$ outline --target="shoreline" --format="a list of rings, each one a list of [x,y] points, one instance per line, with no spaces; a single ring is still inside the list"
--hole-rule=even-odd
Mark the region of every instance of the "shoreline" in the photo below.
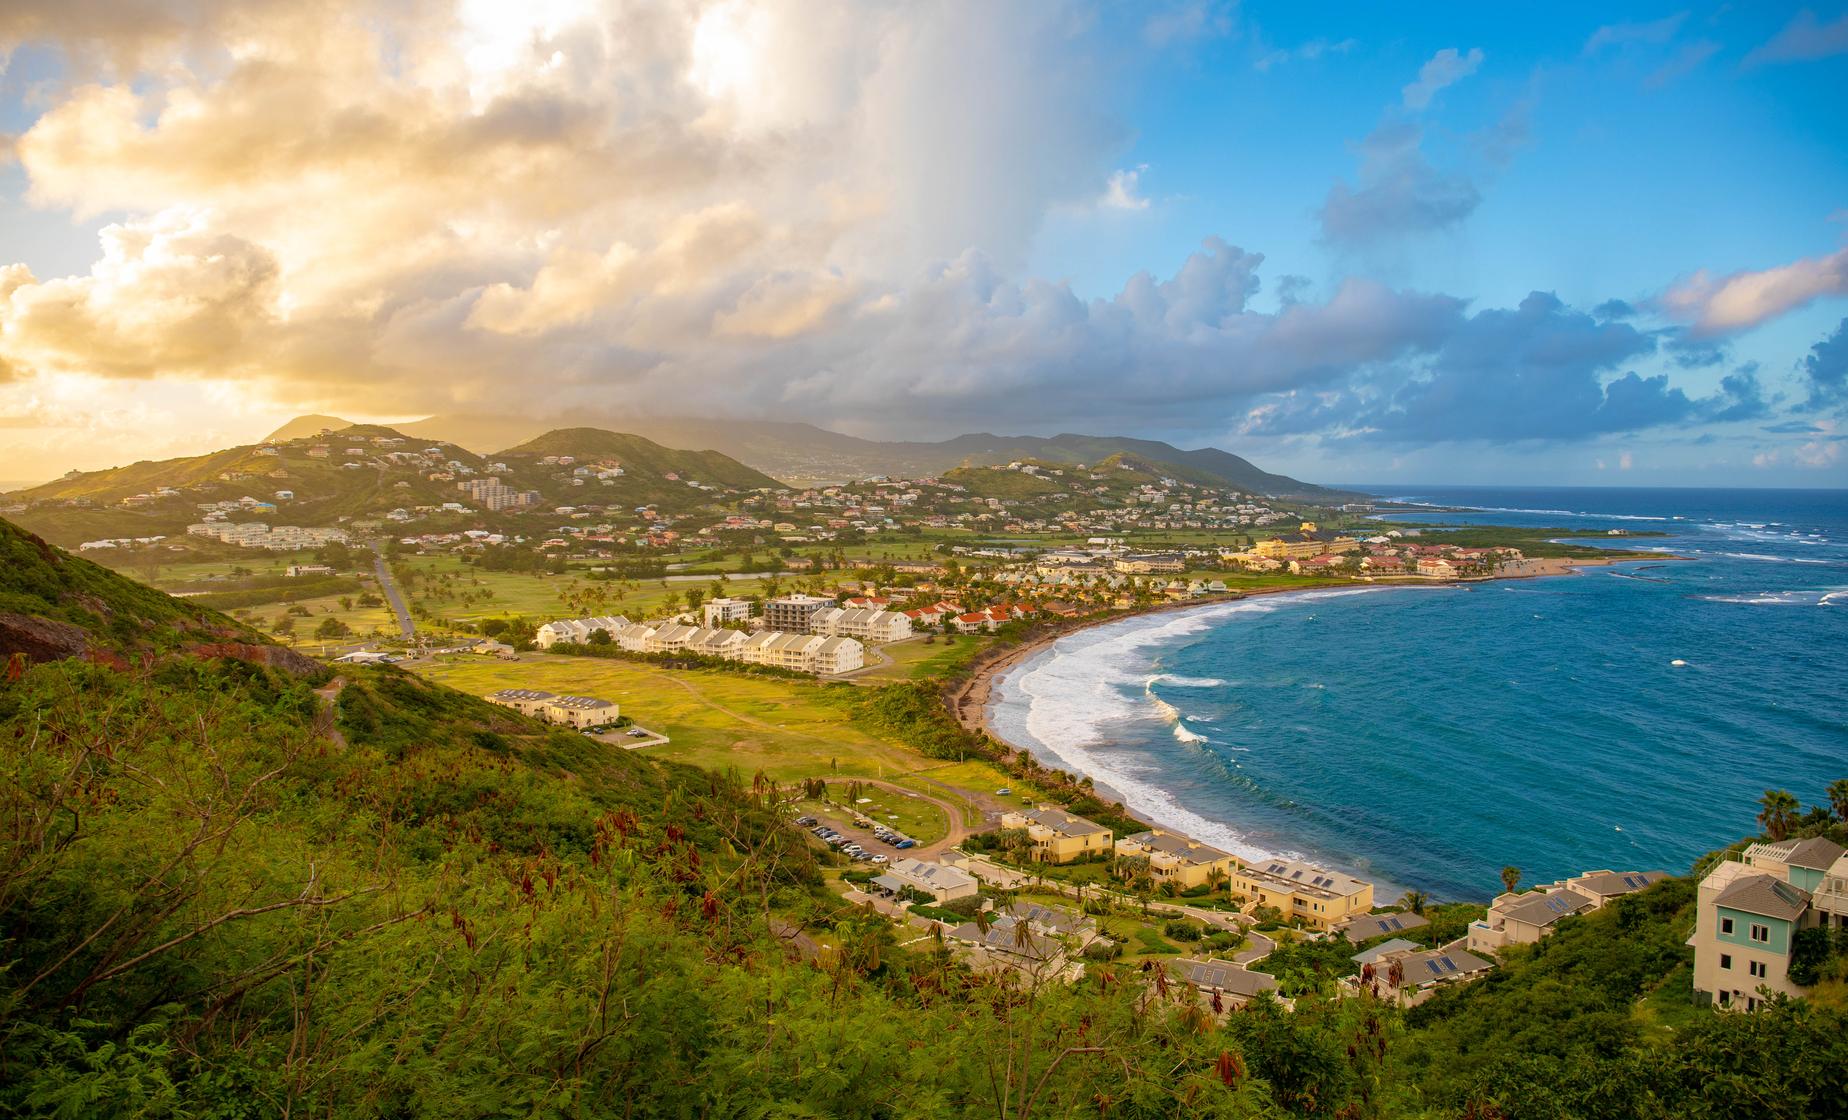
[[[1027,640],[974,667],[969,678],[956,689],[949,702],[953,716],[968,730],[983,732],[1017,750],[1034,751],[1031,746],[1013,742],[994,730],[990,716],[996,684],[1012,669],[1064,637],[1090,629],[1134,619],[1228,604],[1262,596],[1373,588],[1465,586],[1506,580],[1547,578],[1577,574],[1584,568],[1675,560],[1683,558],[1666,553],[1616,558],[1541,558],[1519,562],[1518,569],[1480,578],[1440,580],[1403,577],[1377,581],[1352,580],[1311,587],[1280,586],[1255,589],[1233,597],[1222,597],[1161,604],[1150,608],[1068,623]]]
[[[1121,793],[1093,774],[1084,774],[1039,743],[1020,743],[998,732],[993,719],[999,685],[1010,673],[1069,635],[1104,626],[1166,614],[1224,606],[1256,597],[1282,594],[1307,596],[1319,593],[1375,589],[1464,587],[1507,580],[1550,578],[1582,574],[1582,569],[1685,559],[1669,553],[1642,556],[1567,558],[1542,558],[1526,560],[1488,577],[1449,580],[1404,578],[1376,581],[1352,580],[1310,587],[1266,587],[1236,596],[1162,604],[1151,608],[1069,623],[1029,639],[973,667],[971,674],[947,699],[952,713],[965,728],[979,732],[1017,751],[1024,751],[1041,763],[1091,778],[1098,795],[1122,805],[1132,816],[1142,819],[1148,815],[1131,810]],[[1150,819],[1150,826],[1172,827]],[[1368,878],[1383,883],[1375,873]]]

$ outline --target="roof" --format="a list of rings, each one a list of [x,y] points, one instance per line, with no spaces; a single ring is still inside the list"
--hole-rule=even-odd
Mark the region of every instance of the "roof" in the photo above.
[[[1368,914],[1351,919],[1340,927],[1343,936],[1353,943],[1357,944],[1375,937],[1423,927],[1429,924],[1428,918],[1409,912],[1398,913]]]
[[[1018,901],[999,913],[1017,919],[1027,921],[1031,924],[1054,933],[1065,934],[1076,934],[1095,928],[1095,923],[1081,915],[1066,909],[1046,906],[1035,903]]]
[[[1816,870],[1827,870],[1845,852],[1842,847],[1820,836],[1769,843],[1751,844],[1746,853],[1747,859],[1768,858],[1793,866]]]
[[[1667,877],[1667,872],[1658,870],[1645,872],[1593,872],[1572,881],[1573,889],[1606,898],[1641,890]]]
[[[1533,893],[1520,896],[1499,908],[1502,918],[1544,928],[1565,917],[1582,913],[1595,908],[1595,900],[1570,888],[1542,893]]]
[[[888,873],[874,880],[878,882],[882,879],[894,876],[900,877],[901,885],[913,885],[922,884],[938,890],[956,889],[976,885],[977,880],[967,872],[952,866],[905,857],[890,864]]]
[[[595,710],[614,706],[611,701],[588,697],[578,696],[559,696],[550,701],[551,706],[580,710]]]
[[[1395,938],[1353,955],[1349,958],[1356,963],[1363,965],[1376,962],[1383,957],[1418,950],[1419,944],[1402,938]]]
[[[1254,972],[1234,963],[1216,959],[1179,958],[1173,961],[1171,967],[1173,974],[1196,987],[1204,989],[1216,989],[1236,995],[1251,997],[1262,991],[1275,990],[1279,984],[1276,978],[1263,973]]]
[[[488,699],[520,700],[531,701],[552,699],[555,694],[545,691],[520,688],[510,688],[496,691],[487,695]]]
[[[1063,835],[1076,836],[1110,831],[1104,826],[1054,807],[1042,807],[1025,811],[1021,814],[1028,819]]]
[[[1419,987],[1488,970],[1493,967],[1492,962],[1462,950],[1440,950],[1407,954],[1396,959],[1401,963],[1404,979],[1400,987]]]
[[[1810,894],[1770,874],[1753,874],[1738,877],[1717,896],[1715,905],[1757,915],[1794,921],[1807,909]]]
[[[1141,846],[1196,863],[1210,863],[1231,858],[1230,854],[1181,835],[1156,829],[1126,837],[1117,843]]]
[[[1317,867],[1301,861],[1281,858],[1274,858],[1241,869],[1241,873],[1340,896],[1356,894],[1367,888],[1368,884],[1351,876]]]
[[[1023,944],[1016,940],[1015,928],[1017,924],[1015,919],[1005,916],[993,923],[985,935],[973,921],[953,928],[948,935],[955,939],[984,946],[991,950],[1022,956],[1035,960],[1049,960],[1059,955],[1061,948],[1056,942],[1033,932],[1029,923]]]

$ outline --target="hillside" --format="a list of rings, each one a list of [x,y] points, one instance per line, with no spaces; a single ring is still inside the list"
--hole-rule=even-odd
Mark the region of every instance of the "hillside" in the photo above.
[[[708,773],[556,730],[389,667],[290,675],[244,647],[192,646],[183,636],[224,623],[0,525],[6,610],[83,630],[92,648],[141,646],[142,658],[11,657],[1,678],[0,922],[8,932],[0,975],[0,1112],[25,1116],[613,1116],[1046,1117],[1693,1118],[1835,1116],[1848,1086],[1848,1019],[1834,1005],[1781,1005],[1756,1015],[1721,1015],[1695,1007],[1686,988],[1690,881],[1671,879],[1511,954],[1500,972],[1407,1013],[1367,998],[1330,998],[1349,949],[1290,945],[1294,1011],[1267,999],[1220,1019],[1163,968],[1093,962],[1078,983],[1031,982],[968,969],[940,946],[825,893],[814,849],[783,823],[774,784]]]
[[[242,518],[302,526],[339,526],[355,520],[378,520],[397,508],[434,510],[459,500],[469,510],[451,517],[511,524],[512,513],[488,515],[458,491],[458,479],[496,474],[509,488],[538,492],[540,512],[558,505],[628,508],[648,504],[674,514],[722,503],[731,493],[781,484],[716,452],[675,451],[642,438],[580,429],[559,432],[507,455],[504,470],[492,469],[495,462],[453,443],[413,439],[391,428],[360,425],[323,438],[317,434],[283,442],[247,445],[207,454],[78,473],[7,496],[29,506],[10,515],[25,526],[66,547],[99,538],[177,535],[202,518],[201,504],[250,500],[239,512]],[[540,463],[542,456],[560,454],[622,463],[623,474],[588,485],[570,470]],[[689,479],[714,488],[690,487]]]
[[[593,428],[555,429],[499,452],[495,457],[514,465],[549,456],[571,456],[579,460],[610,460],[620,463],[627,474],[663,479],[670,474],[679,475],[679,481],[705,483],[736,490],[783,488],[784,484],[719,452],[676,450],[643,437]]]
[[[310,414],[296,417],[264,438],[263,443],[276,443],[316,437],[324,431],[335,432],[354,426],[353,422],[336,417],[319,414]]]
[[[995,465],[1021,459],[1092,464],[1114,453],[1130,453],[1168,466],[1168,476],[1263,494],[1333,501],[1345,493],[1261,470],[1242,457],[1213,447],[1185,450],[1161,441],[1068,434],[1050,437],[969,434],[942,441],[880,441],[863,439],[798,422],[614,416],[592,418],[596,427],[645,432],[652,439],[671,446],[713,448],[756,469],[782,479],[835,481],[875,476],[916,477],[936,475],[959,466]],[[524,442],[556,425],[532,418],[460,414],[435,416],[397,426],[408,435],[449,440],[482,454]]]

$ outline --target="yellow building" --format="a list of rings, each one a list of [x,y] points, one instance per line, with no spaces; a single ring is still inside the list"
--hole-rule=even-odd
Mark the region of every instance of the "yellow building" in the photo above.
[[[1358,550],[1359,545],[1355,539],[1347,537],[1336,537],[1325,539],[1315,536],[1295,534],[1286,534],[1256,542],[1250,552],[1256,556],[1279,561],[1299,560],[1325,554],[1342,554]]]
[[[1216,870],[1229,878],[1236,866],[1236,860],[1230,854],[1175,833],[1155,829],[1117,840],[1113,848],[1118,858],[1147,859],[1152,877],[1159,883],[1174,881],[1184,890],[1207,884]]]
[[[1374,887],[1371,883],[1295,860],[1272,858],[1259,863],[1237,866],[1231,873],[1230,891],[1251,899],[1253,906],[1268,906],[1277,909],[1286,921],[1299,920],[1311,927],[1325,930],[1354,915],[1369,912],[1373,906]]]
[[[1109,854],[1112,849],[1113,833],[1109,828],[1050,806],[1042,806],[1032,810],[1012,811],[1004,814],[1001,823],[1004,828],[1025,829],[1032,844],[1033,858],[1043,862],[1066,863],[1088,856]]]

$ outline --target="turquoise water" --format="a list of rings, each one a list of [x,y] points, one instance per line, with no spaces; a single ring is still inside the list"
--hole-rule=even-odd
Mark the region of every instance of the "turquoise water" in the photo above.
[[[1442,897],[1485,898],[1499,890],[1499,868],[1516,864],[1531,883],[1594,867],[1685,869],[1698,855],[1754,830],[1755,802],[1766,787],[1788,788],[1810,805],[1848,768],[1848,501],[1843,492],[1429,488],[1380,493],[1485,510],[1443,521],[1662,531],[1670,535],[1621,543],[1688,556],[1684,561],[1638,562],[1567,576],[1448,588],[1362,589],[1275,596],[1116,623],[1071,635],[1011,672],[999,688],[994,722],[1002,735],[1109,785],[1138,813],[1242,853],[1295,852],[1371,876],[1387,891],[1416,886]]]

